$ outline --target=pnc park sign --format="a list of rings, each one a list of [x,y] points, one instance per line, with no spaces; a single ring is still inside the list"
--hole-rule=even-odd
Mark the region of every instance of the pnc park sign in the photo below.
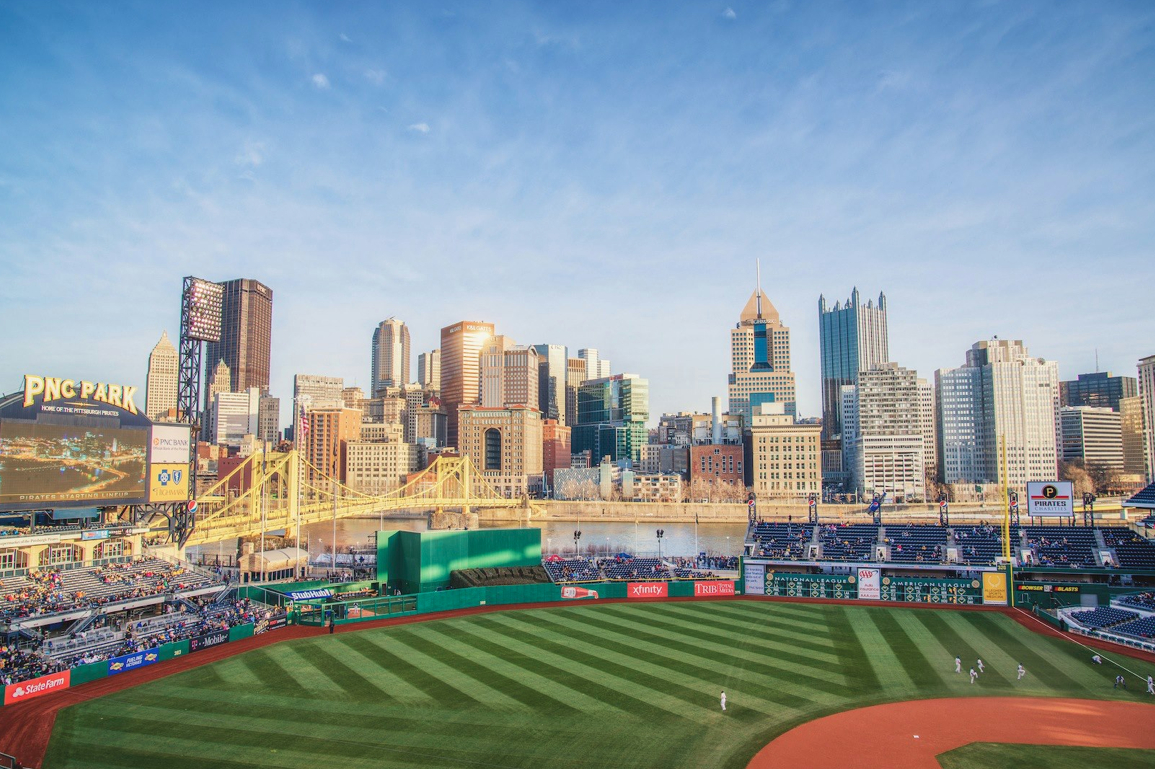
[[[26,374],[24,378],[24,388],[23,407],[27,408],[36,404],[38,398],[43,406],[56,401],[74,399],[89,400],[108,404],[125,410],[136,416],[139,412],[133,400],[138,388],[134,386],[103,383]]]

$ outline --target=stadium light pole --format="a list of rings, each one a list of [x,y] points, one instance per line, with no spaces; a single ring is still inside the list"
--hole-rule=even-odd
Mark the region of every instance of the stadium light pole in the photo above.
[[[664,530],[659,528],[656,532],[657,541],[658,545],[658,557],[660,562],[662,556],[661,553],[661,546],[662,540],[664,536]]]
[[[582,533],[580,530],[575,530],[573,535],[574,541],[574,550],[575,558],[578,557],[578,549],[579,543]]]

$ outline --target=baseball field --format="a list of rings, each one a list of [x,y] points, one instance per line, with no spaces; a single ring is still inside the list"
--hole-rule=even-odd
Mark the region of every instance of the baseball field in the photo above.
[[[1112,688],[1118,667],[1091,664],[1090,652],[1069,641],[1033,632],[1001,613],[848,606],[740,600],[570,606],[497,612],[282,641],[60,710],[43,765],[52,769],[91,767],[188,769],[244,767],[745,767],[767,743],[795,726],[849,709],[915,699],[1019,696],[1152,703],[1138,677],[1127,674],[1128,690]],[[943,765],[956,769],[998,765],[1000,745],[944,754]],[[1155,765],[1155,752],[1131,751],[1116,766]],[[1119,657],[1136,676],[1155,675],[1155,664]],[[980,657],[986,669],[972,685],[965,672]],[[1081,754],[1061,754],[1081,766],[1096,765]],[[956,654],[964,661],[964,674],[953,672]],[[1149,716],[1134,729],[1152,731]],[[718,702],[722,689],[728,695],[725,713]],[[1020,662],[1027,676],[1015,680]],[[848,737],[829,733],[832,743]]]

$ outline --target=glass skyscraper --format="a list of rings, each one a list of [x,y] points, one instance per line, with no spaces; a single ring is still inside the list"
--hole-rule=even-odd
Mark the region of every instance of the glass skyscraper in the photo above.
[[[856,385],[859,373],[889,361],[886,298],[883,292],[879,294],[877,305],[871,300],[862,305],[858,289],[854,288],[845,303],[836,302],[833,308],[829,308],[824,296],[819,297],[823,440],[837,439],[841,434],[841,388],[845,385]]]
[[[639,463],[643,444],[647,444],[648,434],[646,424],[649,416],[648,381],[632,374],[621,374],[585,382],[579,386],[577,394],[577,420],[572,429],[571,451],[575,454],[590,449],[592,461],[596,464],[607,455],[612,461],[627,458]]]

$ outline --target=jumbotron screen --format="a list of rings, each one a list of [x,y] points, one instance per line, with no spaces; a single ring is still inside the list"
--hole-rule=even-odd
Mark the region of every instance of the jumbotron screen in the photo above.
[[[126,504],[144,502],[147,497],[147,464],[148,430],[65,426],[6,420],[0,423],[0,507],[23,506],[34,504],[71,505],[110,503]]]

